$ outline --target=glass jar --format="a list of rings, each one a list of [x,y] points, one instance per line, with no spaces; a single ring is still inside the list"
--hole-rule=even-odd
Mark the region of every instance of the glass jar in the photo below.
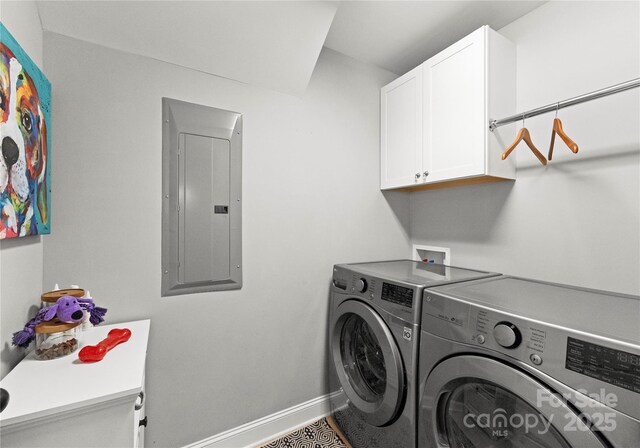
[[[42,308],[54,305],[61,296],[67,295],[79,298],[83,298],[85,294],[85,290],[80,288],[70,288],[68,289],[62,289],[50,291],[42,294],[41,297],[41,308]]]
[[[44,322],[35,327],[36,339],[36,347],[35,354],[37,359],[43,360],[47,360],[59,358],[75,352],[78,348],[79,344],[77,335],[80,322],[70,323],[60,322],[57,318],[50,321]]]

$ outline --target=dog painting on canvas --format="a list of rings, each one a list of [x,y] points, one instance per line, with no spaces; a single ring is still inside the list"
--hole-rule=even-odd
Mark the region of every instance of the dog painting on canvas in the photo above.
[[[48,131],[50,95],[50,83],[8,32],[4,26],[0,23],[0,216],[0,239],[5,239],[46,233],[50,233],[50,177],[49,158],[50,148]]]

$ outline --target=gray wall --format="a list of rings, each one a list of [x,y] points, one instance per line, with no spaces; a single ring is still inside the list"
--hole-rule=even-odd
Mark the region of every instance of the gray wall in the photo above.
[[[43,252],[42,237],[37,236],[0,241],[0,378],[4,377],[25,355],[25,351],[11,346],[12,333],[21,329],[33,312],[31,305],[39,304],[39,298],[42,292]],[[43,35],[35,2],[27,1],[15,2],[2,0],[1,21],[35,63],[43,69]]]
[[[552,281],[635,294],[640,294],[640,88],[562,110],[558,113],[566,132],[581,148],[576,156],[557,138],[552,162],[543,168],[524,144],[516,149],[518,168],[516,182],[417,193],[411,195],[411,236],[415,243],[451,247],[453,264],[479,268]],[[549,2],[499,31],[517,44],[517,109],[521,112],[635,78],[640,77],[640,2]],[[538,149],[547,155],[554,113],[527,119],[526,124]]]
[[[147,446],[176,446],[192,442],[325,394],[325,350],[328,289],[333,263],[405,257],[409,252],[407,195],[383,195],[379,189],[379,88],[395,76],[328,50],[322,53],[306,94],[300,99],[45,32],[47,70],[54,86],[53,173],[54,235],[44,241],[44,285],[77,283],[89,289],[98,303],[109,308],[108,323],[151,317],[152,324],[147,366],[148,412]],[[243,238],[244,284],[242,290],[160,298],[161,139],[161,100],[164,96],[244,113],[243,196]]]
[[[179,446],[324,394],[324,352],[327,290],[332,263],[402,257],[408,254],[408,216],[413,242],[451,246],[454,263],[550,280],[639,294],[640,290],[640,104],[638,90],[560,111],[566,130],[582,148],[573,156],[558,140],[555,160],[543,169],[524,148],[518,148],[518,181],[511,183],[382,196],[378,188],[378,89],[395,75],[363,65],[331,51],[324,51],[305,97],[296,98],[47,33],[45,37],[46,72],[53,84],[53,234],[44,238],[44,281],[41,238],[0,242],[2,338],[2,377],[22,355],[8,348],[9,335],[26,320],[29,307],[37,305],[40,292],[57,284],[77,283],[90,289],[98,302],[109,308],[109,323],[152,317],[152,330],[148,360],[148,446]],[[245,113],[244,194],[244,288],[240,290],[160,299],[160,201],[161,147],[160,99],[163,95]],[[640,76],[638,3],[549,2],[501,31],[518,45],[518,110],[528,109]],[[37,13],[31,1],[18,6],[3,1],[2,20],[39,64],[42,51]],[[546,115],[526,121],[535,142],[546,153],[553,115]]]

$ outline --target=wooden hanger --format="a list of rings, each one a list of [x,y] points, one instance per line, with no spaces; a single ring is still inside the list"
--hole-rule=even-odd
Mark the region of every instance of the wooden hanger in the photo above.
[[[531,139],[528,129],[524,127],[524,119],[523,121],[523,127],[519,131],[514,142],[503,152],[501,157],[504,161],[509,155],[521,141],[524,141],[538,159],[543,165],[547,165],[547,161],[543,154],[536,148]]]
[[[558,134],[564,142],[569,148],[573,153],[578,153],[578,145],[567,136],[562,127],[562,123],[560,119],[556,117],[554,120],[552,132],[550,146],[548,154],[548,160],[551,161],[552,157],[555,139],[555,135]]]

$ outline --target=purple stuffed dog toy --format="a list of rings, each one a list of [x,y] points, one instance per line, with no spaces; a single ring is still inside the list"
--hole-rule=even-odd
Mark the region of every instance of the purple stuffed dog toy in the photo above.
[[[107,309],[95,306],[92,299],[86,298],[78,298],[66,295],[59,298],[53,306],[47,307],[39,310],[35,317],[28,322],[22,330],[13,334],[13,345],[23,347],[27,347],[33,339],[35,335],[35,327],[42,322],[49,321],[57,317],[62,322],[70,323],[81,321],[85,311],[90,313],[90,322],[95,325],[103,322]]]

